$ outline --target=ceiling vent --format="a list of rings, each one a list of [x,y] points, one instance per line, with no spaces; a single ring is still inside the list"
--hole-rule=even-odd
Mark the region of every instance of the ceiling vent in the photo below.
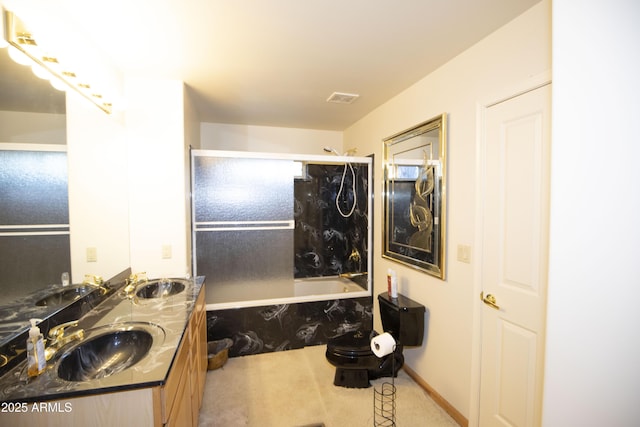
[[[359,96],[358,94],[343,93],[339,92],[333,92],[326,101],[331,103],[346,104],[350,104],[354,102]]]

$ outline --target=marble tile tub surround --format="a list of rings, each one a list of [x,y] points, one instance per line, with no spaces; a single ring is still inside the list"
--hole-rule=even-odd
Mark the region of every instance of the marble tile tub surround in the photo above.
[[[348,299],[310,302],[207,311],[207,341],[229,338],[233,340],[233,345],[229,351],[229,356],[233,357],[303,348],[303,347],[326,344],[328,339],[354,330],[371,330],[373,326],[373,297],[361,297]]]
[[[45,338],[50,329],[58,325],[81,318],[123,287],[127,278],[131,275],[131,269],[128,268],[103,283],[107,292],[100,292],[97,288],[68,303],[51,306],[38,306],[37,302],[61,290],[70,289],[73,285],[66,287],[59,285],[49,285],[24,297],[17,299],[6,305],[0,306],[0,363],[0,377],[6,373],[26,358],[25,349],[25,344],[28,334],[31,318],[38,318],[44,320],[38,325]]]
[[[355,195],[353,189],[353,176],[346,165],[317,164],[307,163],[305,178],[294,180],[294,216],[295,220],[294,239],[294,249],[295,255],[294,278],[331,276],[343,273],[367,272],[368,244],[368,164],[351,164],[355,177]]]
[[[110,325],[131,322],[159,325],[164,333],[157,333],[149,353],[133,366],[112,375],[87,381],[67,381],[59,378],[57,374],[57,363],[65,350],[74,346],[78,342],[73,342],[64,347],[48,363],[46,371],[38,377],[30,379],[26,376],[25,362],[21,363],[9,372],[0,378],[0,401],[17,401],[21,402],[40,401],[74,397],[138,388],[157,386],[164,383],[183,335],[190,315],[204,282],[204,277],[197,277],[190,280],[184,291],[178,294],[166,297],[147,299],[135,299],[127,298],[120,292],[113,294],[97,307],[81,318],[78,327],[85,330],[85,336],[95,330]]]

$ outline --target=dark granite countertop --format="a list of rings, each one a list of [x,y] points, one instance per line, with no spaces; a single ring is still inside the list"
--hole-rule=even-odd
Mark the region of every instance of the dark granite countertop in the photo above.
[[[21,334],[29,330],[30,324],[30,318],[45,319],[57,312],[66,308],[75,301],[83,299],[83,302],[88,303],[96,298],[90,298],[100,296],[91,294],[99,294],[100,290],[95,286],[83,284],[64,286],[60,284],[51,284],[29,294],[0,305],[0,346],[5,345],[17,335]],[[72,298],[67,301],[61,301],[55,302],[55,296],[64,292],[73,292]]]
[[[187,323],[204,282],[204,277],[197,277],[188,281],[185,290],[175,295],[158,298],[127,298],[121,291],[112,295],[81,318],[77,327],[68,329],[69,334],[81,327],[86,332],[83,341],[74,341],[61,348],[53,358],[49,361],[45,372],[38,377],[30,378],[26,375],[26,362],[22,362],[0,378],[0,401],[17,401],[22,402],[51,400],[83,396],[130,389],[156,386],[164,384],[185,331]],[[153,343],[148,353],[134,365],[122,371],[105,377],[83,381],[66,381],[58,377],[58,366],[65,351],[108,329],[128,329],[133,327],[141,328],[150,332],[153,337]]]

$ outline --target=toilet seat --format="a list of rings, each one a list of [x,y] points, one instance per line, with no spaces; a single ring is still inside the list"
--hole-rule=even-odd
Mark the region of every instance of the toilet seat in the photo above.
[[[371,338],[378,334],[374,331],[356,331],[331,339],[327,345],[327,352],[339,356],[354,358],[364,357],[373,355],[370,345]]]

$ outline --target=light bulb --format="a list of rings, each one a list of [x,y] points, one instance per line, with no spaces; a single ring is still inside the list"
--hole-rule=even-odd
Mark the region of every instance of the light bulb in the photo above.
[[[41,79],[47,80],[51,80],[52,76],[50,72],[40,65],[36,63],[33,63],[31,67],[32,71],[34,75]]]
[[[21,65],[29,65],[32,63],[32,59],[30,58],[24,53],[18,49],[13,46],[9,46],[8,54],[13,61]]]
[[[53,77],[50,81],[51,86],[56,89],[60,91],[66,92],[66,91],[68,87],[61,79],[57,77]]]

